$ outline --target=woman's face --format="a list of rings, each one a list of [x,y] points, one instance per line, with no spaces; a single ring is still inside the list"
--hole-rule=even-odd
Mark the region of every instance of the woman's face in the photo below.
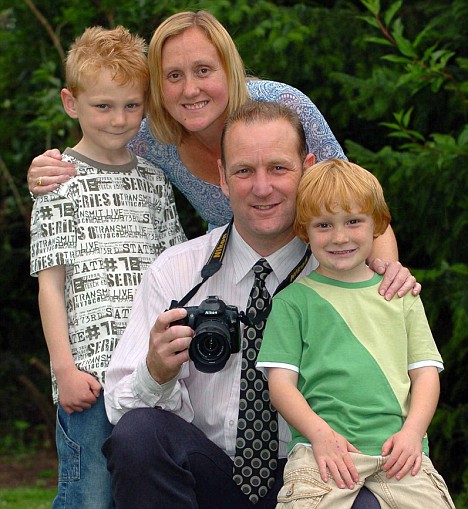
[[[163,47],[162,56],[163,94],[166,108],[171,116],[190,132],[203,132],[214,128],[221,132],[228,103],[228,80],[219,55],[216,49],[206,36],[203,31],[197,28],[189,28],[182,33],[167,40]]]

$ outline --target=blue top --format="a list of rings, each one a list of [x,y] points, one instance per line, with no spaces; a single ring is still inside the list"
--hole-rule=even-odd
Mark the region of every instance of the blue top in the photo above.
[[[145,158],[163,170],[171,183],[181,191],[199,214],[209,225],[210,229],[228,223],[232,216],[230,204],[219,186],[206,182],[191,174],[181,161],[176,146],[161,143],[152,136],[145,118],[139,131],[129,146],[134,153]],[[252,100],[283,103],[296,111],[300,118],[305,131],[309,152],[314,153],[317,162],[333,158],[347,159],[342,149],[320,111],[306,95],[289,85],[277,82],[261,80],[254,80],[246,82]]]

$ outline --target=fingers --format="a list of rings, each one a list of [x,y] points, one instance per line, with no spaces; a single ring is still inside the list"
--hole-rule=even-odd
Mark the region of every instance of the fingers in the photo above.
[[[402,297],[411,290],[413,295],[418,295],[421,290],[421,286],[407,268],[402,266],[400,262],[395,262],[385,263],[375,259],[374,264],[374,270],[385,268],[384,277],[379,289],[379,293],[384,296],[386,300],[391,300],[396,293],[398,297]]]
[[[35,185],[29,186],[30,192],[32,193],[36,196],[41,194],[45,194],[49,192],[53,191],[57,188],[58,184],[56,183],[48,185],[45,185],[43,182],[45,182],[45,178],[43,178],[41,183],[41,181],[37,180]]]
[[[339,488],[342,489],[346,488],[353,489],[358,479],[358,473],[349,455],[346,455],[341,460],[329,462],[327,466],[331,476]],[[327,481],[326,469],[324,470],[320,469],[322,480]]]
[[[61,156],[61,152],[58,149],[54,148],[52,149],[50,149],[44,152],[44,156],[53,158],[59,160],[61,160],[62,154]]]
[[[398,297],[402,297],[407,293],[410,291],[413,292],[413,290],[417,282],[415,277],[409,273],[403,284],[399,290],[397,292]],[[421,286],[418,282],[419,287]]]
[[[30,191],[34,194],[43,194],[54,190],[60,184],[66,181],[77,174],[73,164],[66,161],[62,161],[60,152],[56,149],[52,149],[39,156],[34,158],[28,171],[28,186]]]
[[[159,315],[152,329],[152,332],[159,333],[163,332],[175,322],[182,319],[186,317],[187,313],[186,309],[180,308],[175,308],[164,312]]]
[[[101,384],[93,377],[91,377],[89,388],[90,391],[96,399],[96,401],[101,392],[102,388]]]
[[[160,314],[157,319],[151,331],[149,349],[147,357],[147,366],[150,373],[157,383],[163,384],[174,378],[178,373],[182,364],[189,359],[188,349],[193,335],[193,330],[185,324],[178,325],[173,323],[184,318],[187,313],[185,309],[177,308]]]
[[[384,467],[387,473],[387,478],[395,477],[396,480],[401,480],[405,476],[411,471],[412,475],[416,475],[420,468],[422,461],[421,455],[410,455],[402,454],[395,458],[393,462],[391,455]]]
[[[415,296],[420,294],[422,289],[422,285],[418,282],[416,280],[416,282],[411,292]]]

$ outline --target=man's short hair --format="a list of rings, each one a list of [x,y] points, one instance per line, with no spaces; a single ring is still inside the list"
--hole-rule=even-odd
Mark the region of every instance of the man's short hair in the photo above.
[[[307,154],[307,145],[305,133],[301,122],[296,112],[290,108],[280,103],[250,100],[235,110],[227,119],[224,126],[221,139],[221,160],[224,167],[225,165],[225,139],[227,134],[234,124],[239,123],[249,124],[258,123],[265,123],[277,120],[287,120],[297,135],[298,146],[297,144],[298,154],[303,162]]]

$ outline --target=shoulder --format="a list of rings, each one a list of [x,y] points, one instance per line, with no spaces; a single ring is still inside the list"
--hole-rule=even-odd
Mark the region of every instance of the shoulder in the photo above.
[[[174,145],[168,145],[155,138],[150,129],[148,119],[144,118],[141,123],[139,131],[135,136],[128,144],[128,146],[134,153],[143,157],[149,157],[150,153],[152,159],[161,154],[159,153],[165,154]]]
[[[252,99],[257,100],[271,101],[278,100],[287,95],[301,99],[308,99],[305,95],[297,89],[287,84],[281,82],[266,80],[250,79],[252,80],[247,81],[247,88]]]
[[[273,297],[273,302],[277,306],[293,308],[301,308],[306,300],[313,299],[315,294],[314,289],[314,282],[307,276],[303,276],[290,284]]]
[[[137,168],[139,172],[143,172],[143,177],[156,177],[162,180],[167,180],[166,176],[163,170],[158,166],[146,158],[136,154],[136,162]]]
[[[172,267],[177,271],[177,266],[193,267],[196,270],[204,265],[208,260],[220,237],[224,231],[225,226],[214,229],[206,234],[201,236],[170,247],[164,250],[151,265],[151,270],[156,271],[163,269],[166,270],[167,267]]]

